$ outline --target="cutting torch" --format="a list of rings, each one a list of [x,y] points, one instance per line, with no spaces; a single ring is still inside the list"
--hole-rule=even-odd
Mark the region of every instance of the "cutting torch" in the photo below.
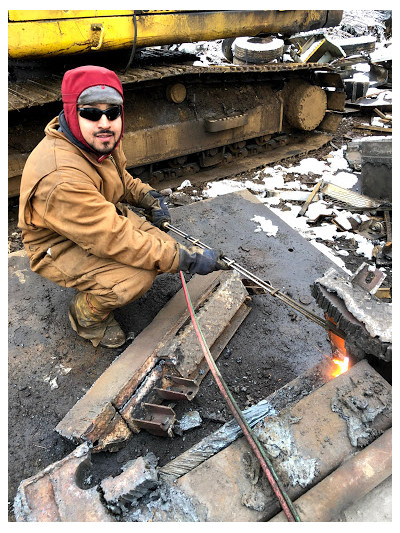
[[[224,255],[219,258],[225,262],[227,266],[236,271],[243,277],[253,282],[254,284],[268,293],[282,301],[303,315],[307,318],[338,336],[344,339],[344,334],[341,330],[336,328],[332,322],[324,319],[312,312],[301,304],[271,285],[268,281],[265,281],[260,278],[246,269],[236,261]],[[187,234],[180,229],[167,222],[163,222],[162,227],[174,233],[194,245],[204,249],[212,249],[210,247],[199,240]]]

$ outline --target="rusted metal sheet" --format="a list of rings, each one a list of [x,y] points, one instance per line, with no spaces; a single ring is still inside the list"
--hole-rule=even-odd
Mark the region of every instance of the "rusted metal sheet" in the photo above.
[[[254,427],[254,431],[264,445],[278,476],[287,489],[289,496],[294,500],[316,485],[351,456],[376,440],[380,434],[391,427],[391,387],[365,360],[355,365],[346,373],[330,381],[312,393],[284,409],[276,416],[268,416]],[[180,478],[175,485],[189,498],[193,497],[198,504],[206,508],[208,521],[244,521],[251,522],[268,520],[279,511],[280,507],[267,481],[261,473],[259,463],[250,452],[246,440],[241,438]],[[229,498],[225,497],[229,486]],[[212,483],[213,491],[208,490]]]
[[[114,518],[107,510],[103,503],[97,487],[83,488],[83,478],[90,464],[90,446],[85,442],[63,459],[50,465],[35,475],[21,482],[14,504],[15,513],[17,522],[115,522]]]
[[[131,437],[131,433],[127,425],[111,404],[104,402],[104,407],[95,415],[97,415],[82,434],[76,433],[71,434],[72,440],[76,443],[80,443],[85,441],[93,443],[98,449],[117,449]]]
[[[160,391],[163,387],[164,379],[163,375],[168,375],[172,373],[179,378],[190,379],[196,385],[204,378],[207,372],[204,356],[196,336],[194,326],[190,323],[169,338],[169,342],[163,345],[158,352],[158,359],[162,361],[145,378],[119,412],[129,426],[134,430],[139,425],[137,420],[146,418],[143,409],[143,403],[156,403],[160,401]],[[214,359],[218,358],[226,343],[222,341],[221,335],[228,329],[228,340],[247,314],[240,311],[245,307],[248,312],[248,307],[243,303],[249,295],[237,275],[230,274],[222,280],[220,285],[206,301],[197,313],[197,318],[203,333],[206,342],[209,347]],[[240,318],[235,320],[238,310]],[[168,386],[165,394],[168,396]],[[192,393],[196,390],[192,387]]]

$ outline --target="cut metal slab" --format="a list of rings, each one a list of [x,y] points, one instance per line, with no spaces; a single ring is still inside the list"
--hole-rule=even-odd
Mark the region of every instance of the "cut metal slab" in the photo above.
[[[295,499],[324,478],[347,458],[377,438],[382,432],[391,427],[391,386],[373,370],[366,361],[361,361],[344,374],[326,384],[294,405],[282,410],[277,417],[268,417],[256,426],[255,432],[264,445],[276,471],[291,498]],[[177,485],[185,494],[207,509],[207,521],[246,521],[251,522],[269,519],[279,511],[279,504],[263,474],[257,461],[250,452],[247,441],[242,438],[179,479]],[[229,489],[229,498],[225,497]]]
[[[90,468],[90,447],[84,443],[63,459],[50,465],[35,475],[21,482],[14,503],[16,522],[114,522],[115,518],[109,513],[103,504],[97,487],[84,488],[84,478]]]
[[[368,353],[389,361],[391,360],[392,345],[392,304],[383,301],[367,290],[352,281],[346,274],[340,273],[333,269],[329,269],[322,277],[317,279],[313,286],[313,292],[319,304],[335,321],[343,331],[350,331],[354,335],[350,335],[348,340],[357,345]],[[343,302],[348,313],[342,311],[337,303]],[[351,320],[348,314],[352,315],[357,320]],[[355,328],[349,330],[349,326]]]
[[[370,492],[392,474],[392,429],[390,428],[371,444],[346,461],[332,473],[295,501],[294,504],[302,522],[325,522],[338,521],[339,514]],[[287,522],[287,518],[282,511],[271,520],[271,522]]]

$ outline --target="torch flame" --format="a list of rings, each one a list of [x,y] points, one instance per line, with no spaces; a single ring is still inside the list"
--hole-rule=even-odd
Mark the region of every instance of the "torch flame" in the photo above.
[[[336,377],[346,372],[349,368],[349,357],[341,355],[338,357],[332,359],[333,363],[337,365],[337,368],[332,372],[333,377]]]
[[[333,347],[333,352],[331,360],[336,366],[332,373],[332,377],[336,377],[344,373],[349,369],[349,365],[350,359],[347,352],[345,344],[345,339],[335,334],[331,330],[328,333],[331,343]],[[324,316],[331,321],[336,327],[338,325],[327,315]]]

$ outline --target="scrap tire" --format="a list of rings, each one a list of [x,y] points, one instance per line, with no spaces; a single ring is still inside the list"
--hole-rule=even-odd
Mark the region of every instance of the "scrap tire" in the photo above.
[[[227,39],[223,39],[221,46],[223,55],[229,62],[233,62],[233,52],[232,47],[233,43],[235,40],[235,38],[225,38]]]
[[[257,37],[241,37],[234,40],[234,56],[241,61],[248,63],[267,63],[282,56],[284,47],[284,40],[272,37],[263,38]]]

